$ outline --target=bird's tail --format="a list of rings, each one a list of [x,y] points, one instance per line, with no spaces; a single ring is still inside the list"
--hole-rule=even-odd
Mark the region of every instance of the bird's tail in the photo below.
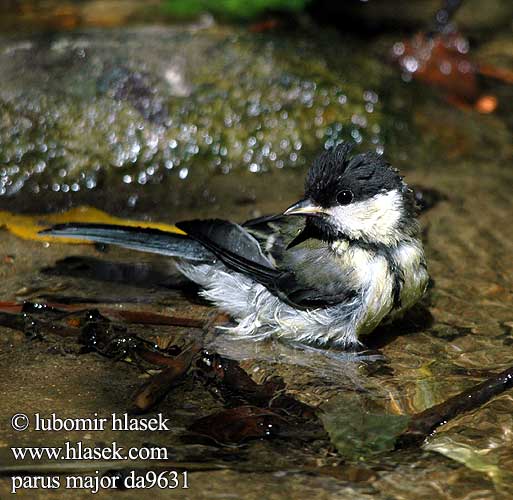
[[[73,238],[107,244],[111,244],[130,249],[198,261],[209,261],[213,259],[213,255],[198,242],[187,237],[186,235],[164,231],[158,229],[118,225],[81,223],[67,223],[55,225],[40,232],[40,234],[60,237]]]

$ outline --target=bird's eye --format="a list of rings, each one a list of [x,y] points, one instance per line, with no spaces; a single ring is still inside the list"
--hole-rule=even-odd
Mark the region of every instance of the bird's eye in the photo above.
[[[354,196],[351,190],[342,190],[342,191],[338,192],[336,196],[336,200],[338,204],[343,205],[345,205],[350,204],[353,199]]]

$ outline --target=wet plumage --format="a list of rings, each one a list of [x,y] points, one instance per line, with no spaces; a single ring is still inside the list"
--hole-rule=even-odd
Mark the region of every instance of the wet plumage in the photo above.
[[[382,321],[396,317],[420,299],[425,292],[428,277],[412,193],[397,172],[381,157],[371,152],[350,157],[350,145],[342,144],[323,153],[315,160],[306,177],[305,198],[280,214],[248,221],[242,225],[219,219],[185,221],[176,224],[187,236],[147,229],[103,225],[65,224],[49,229],[49,234],[93,240],[174,257],[181,272],[202,287],[202,295],[233,316],[237,323],[233,330],[236,334],[258,338],[273,335],[301,342],[347,347],[358,343],[361,335],[371,332]]]

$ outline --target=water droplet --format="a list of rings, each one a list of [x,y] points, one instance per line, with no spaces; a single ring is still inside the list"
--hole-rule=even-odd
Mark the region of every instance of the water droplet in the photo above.
[[[445,75],[449,75],[450,74],[452,70],[452,66],[450,62],[448,61],[442,61],[440,65],[440,69],[441,73]]]
[[[438,23],[442,24],[446,24],[449,19],[449,15],[447,11],[448,10],[442,9],[436,13],[436,19]]]
[[[393,54],[398,57],[403,55],[405,50],[405,47],[404,43],[400,42],[396,42],[393,46]]]
[[[408,72],[413,73],[417,71],[419,66],[419,64],[416,58],[412,56],[406,56],[402,61],[403,66]]]
[[[41,173],[45,170],[46,166],[46,162],[45,162],[42,160],[41,160],[37,162],[34,168],[34,172],[37,173]]]
[[[465,54],[468,53],[469,49],[469,45],[468,40],[462,37],[458,37],[456,41],[456,47],[459,53]]]

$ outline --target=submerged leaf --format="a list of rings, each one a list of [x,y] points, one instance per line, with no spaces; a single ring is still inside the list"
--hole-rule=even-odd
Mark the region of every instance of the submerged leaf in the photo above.
[[[377,410],[367,408],[363,401],[358,398],[353,399],[343,396],[333,400],[325,407],[321,417],[325,428],[329,435],[332,442],[343,457],[350,460],[357,460],[366,458],[370,456],[394,449],[397,437],[406,429],[409,419],[407,415],[396,415],[381,413]]]
[[[220,412],[201,418],[193,422],[188,428],[192,433],[204,436],[220,443],[240,443],[247,440],[270,437],[274,435],[285,421],[283,417],[269,410],[252,406],[245,405],[220,411]]]

